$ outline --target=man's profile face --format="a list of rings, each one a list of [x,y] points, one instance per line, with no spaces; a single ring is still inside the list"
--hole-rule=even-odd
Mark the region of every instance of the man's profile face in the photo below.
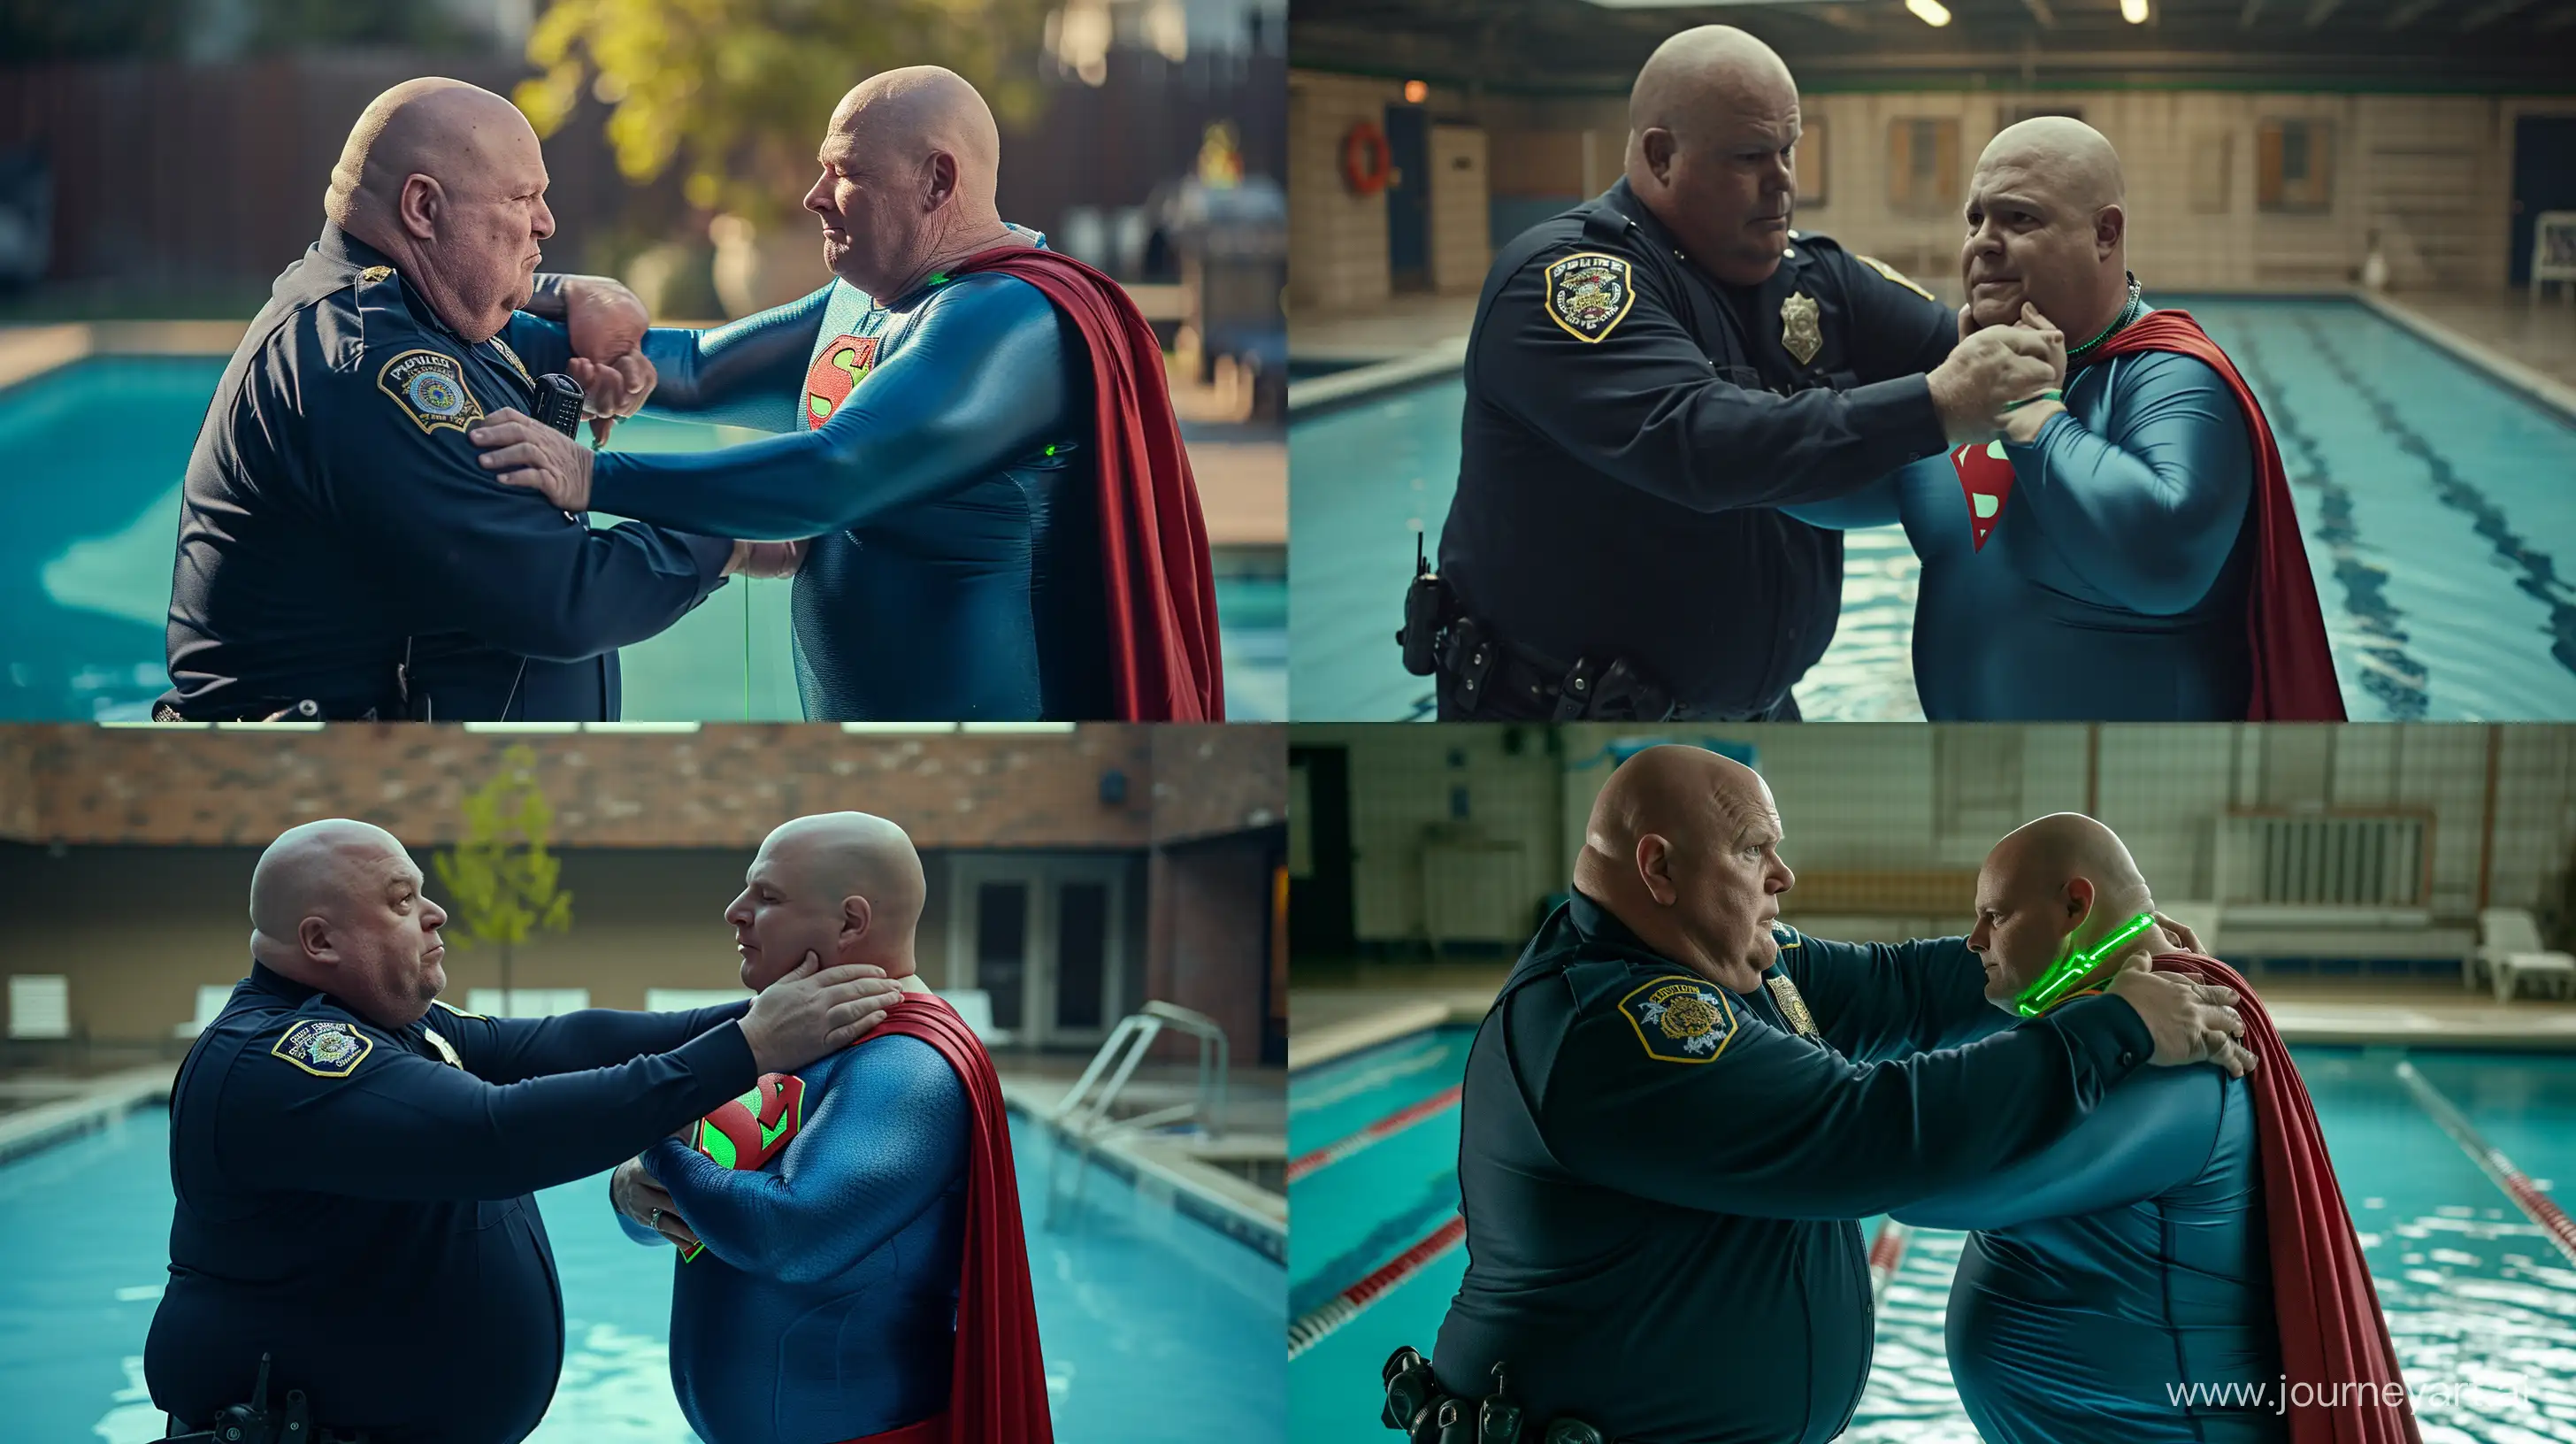
[[[2017,998],[2064,956],[2066,941],[2090,910],[2073,910],[2064,889],[2050,887],[1991,856],[1978,875],[1975,922],[1966,945],[1981,957],[1986,973],[1985,997],[1999,1007],[2011,1010]]]
[[[808,951],[817,954],[820,967],[832,967],[838,960],[838,943],[843,921],[843,897],[836,891],[812,886],[793,846],[775,847],[765,843],[747,872],[745,887],[724,914],[734,931],[741,960],[740,977],[745,986],[759,992],[797,968]]]
[[[1772,925],[1779,915],[1779,896],[1794,885],[1794,875],[1778,853],[1784,830],[1766,787],[1758,794],[1758,805],[1717,809],[1706,821],[1711,833],[1698,846],[1674,847],[1670,864],[1685,928],[1705,949],[1721,971],[1717,981],[1737,993],[1751,993],[1778,955]]]
[[[556,225],[544,198],[549,180],[535,135],[522,123],[516,132],[489,138],[472,150],[473,160],[443,182],[444,203],[432,244],[438,268],[472,313],[467,319],[494,334],[532,294],[534,276],[542,260],[541,243],[553,234]]]
[[[817,153],[822,172],[803,200],[804,207],[822,220],[825,264],[836,276],[872,296],[902,281],[924,218],[920,208],[919,177],[902,168],[886,165],[884,157],[860,152],[853,135],[836,125]]]
[[[1703,132],[1673,141],[1664,177],[1677,216],[1675,228],[1694,262],[1728,285],[1757,285],[1769,279],[1787,247],[1795,190],[1792,152],[1801,128],[1794,89],[1748,87],[1710,106]]]
[[[422,874],[406,853],[392,849],[374,849],[350,862],[347,887],[325,917],[327,942],[336,960],[334,992],[378,1024],[399,1029],[419,1019],[448,982],[442,966],[445,947],[439,932],[448,915],[424,894]]]
[[[2081,308],[2097,278],[2100,266],[2095,213],[2070,205],[2041,170],[2010,156],[1980,163],[1972,179],[1964,214],[1967,228],[1961,251],[1961,271],[1972,326],[1979,328],[2016,322],[2026,301],[2057,323]]]

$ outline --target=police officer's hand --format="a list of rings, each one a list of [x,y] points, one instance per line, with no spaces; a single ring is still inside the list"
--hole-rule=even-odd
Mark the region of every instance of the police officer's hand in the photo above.
[[[2231,988],[2197,983],[2182,974],[2155,972],[2143,956],[2116,975],[2107,991],[2129,1001],[2149,1027],[2156,1046],[2151,1062],[2159,1067],[2212,1061],[2233,1076],[2242,1077],[2255,1067],[2254,1055],[2243,1045],[2244,1019],[2233,1006],[2239,996]]]
[[[795,577],[801,566],[807,546],[806,541],[760,542],[736,540],[723,574],[772,579]]]
[[[2153,916],[2153,923],[2186,952],[2206,955],[2199,939],[2191,928],[2157,911]]]
[[[673,1196],[651,1175],[640,1158],[625,1161],[612,1173],[612,1203],[618,1212],[685,1249],[696,1247],[700,1241],[678,1214]]]
[[[556,507],[571,513],[588,510],[592,453],[568,436],[511,408],[496,410],[469,432],[468,439],[484,450],[480,464],[504,484],[541,491]]]
[[[640,351],[632,351],[605,363],[574,355],[568,363],[568,374],[585,390],[584,414],[589,420],[595,444],[604,444],[616,421],[639,411],[658,383],[658,370]]]
[[[2007,405],[2060,384],[2064,372],[2063,336],[2051,342],[2051,332],[2016,326],[1990,326],[1967,335],[1944,362],[1927,376],[1932,398],[1952,446],[1990,441],[2002,434]]]
[[[902,996],[901,986],[872,965],[854,964],[821,969],[818,956],[810,951],[796,969],[761,992],[740,1025],[762,1073],[793,1071],[855,1041],[878,1022]]]

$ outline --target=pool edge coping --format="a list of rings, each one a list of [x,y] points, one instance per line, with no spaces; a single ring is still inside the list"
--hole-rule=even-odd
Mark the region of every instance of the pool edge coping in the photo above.
[[[1006,1107],[1049,1131],[1059,1144],[1089,1158],[1139,1191],[1152,1190],[1168,1192],[1172,1205],[1185,1215],[1284,1268],[1287,1261],[1288,1229],[1285,1197],[1279,1199],[1279,1217],[1274,1219],[1227,1194],[1227,1186],[1256,1187],[1230,1174],[1197,1163],[1184,1166],[1131,1147],[1125,1139],[1090,1140],[1060,1126],[1026,1094],[1005,1078],[1002,1084]],[[1193,1176],[1202,1170],[1217,1177],[1212,1179]]]
[[[7,1162],[41,1150],[69,1138],[107,1126],[148,1103],[169,1100],[179,1066],[176,1062],[155,1062],[83,1080],[84,1092],[0,1117],[0,1162]]]
[[[1463,334],[1441,339],[1413,353],[1290,384],[1286,413],[1290,423],[1438,379],[1463,369],[1469,337]]]
[[[2564,423],[2576,426],[2576,387],[2569,386],[2526,364],[2409,307],[2401,299],[2357,288],[2350,292],[2351,297],[2375,314],[2554,413]]]

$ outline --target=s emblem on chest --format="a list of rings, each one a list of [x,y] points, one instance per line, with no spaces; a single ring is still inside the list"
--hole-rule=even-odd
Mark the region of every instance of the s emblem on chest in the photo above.
[[[1821,350],[1823,343],[1820,325],[1820,309],[1817,301],[1801,292],[1794,292],[1783,301],[1781,306],[1782,340],[1784,347],[1802,366],[1810,364]]]
[[[843,334],[824,346],[810,369],[805,386],[805,425],[809,430],[818,428],[840,407],[871,368],[879,345],[876,337]]]
[[[751,1091],[727,1102],[694,1126],[689,1144],[724,1168],[745,1171],[757,1170],[773,1159],[795,1136],[801,1126],[804,1081],[793,1074],[763,1074]]]
[[[1958,447],[1949,453],[1971,513],[1973,549],[1980,552],[2000,521],[2000,514],[2012,491],[2015,474],[2002,442]]]

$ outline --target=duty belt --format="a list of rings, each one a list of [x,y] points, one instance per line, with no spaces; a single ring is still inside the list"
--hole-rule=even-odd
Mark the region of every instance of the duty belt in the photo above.
[[[1409,1444],[1612,1444],[1601,1430],[1572,1416],[1558,1416],[1542,1424],[1506,1397],[1504,1364],[1494,1365],[1494,1393],[1482,1400],[1472,1400],[1448,1392],[1419,1351],[1405,1345],[1388,1358],[1381,1372],[1386,1395],[1380,1421],[1386,1428],[1403,1430]]]

